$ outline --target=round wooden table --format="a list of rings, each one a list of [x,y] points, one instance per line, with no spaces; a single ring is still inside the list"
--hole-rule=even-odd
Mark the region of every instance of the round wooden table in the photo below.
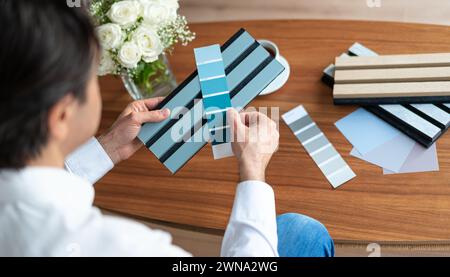
[[[357,106],[333,106],[331,89],[320,81],[323,69],[355,42],[359,42],[381,54],[396,54],[438,52],[450,52],[450,27],[429,25],[377,22],[347,21],[288,20],[284,21],[252,21],[191,24],[192,29],[197,33],[197,38],[189,47],[178,47],[170,60],[179,82],[195,70],[193,48],[201,46],[224,42],[242,26],[257,39],[268,39],[277,43],[283,56],[290,62],[292,72],[289,82],[275,94],[258,98],[250,104],[255,107],[280,107],[280,113],[286,112],[300,104],[304,105],[319,126],[356,173],[358,177],[334,191],[325,178],[285,124],[280,122],[281,139],[279,152],[274,156],[267,173],[267,180],[275,190],[278,213],[294,212],[308,215],[324,223],[336,240],[387,241],[445,240],[450,238],[450,134],[444,135],[437,143],[440,166],[440,172],[384,176],[380,168],[349,156],[352,147],[334,125],[336,121],[356,110]],[[224,231],[231,209],[238,177],[237,163],[233,158],[214,162],[210,146],[207,146],[178,173],[172,176],[169,172],[145,147],[129,160],[119,165],[96,185],[96,205],[105,209],[137,217],[208,230]],[[101,132],[110,126],[127,103],[131,101],[119,79],[112,77],[101,78],[104,108]]]

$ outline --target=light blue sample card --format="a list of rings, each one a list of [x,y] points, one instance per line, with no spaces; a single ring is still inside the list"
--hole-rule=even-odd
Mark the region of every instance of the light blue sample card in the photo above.
[[[336,126],[347,139],[363,156],[369,152],[391,140],[402,133],[373,114],[362,108],[359,109],[335,123]]]
[[[370,154],[370,153],[363,157],[354,147],[350,154],[355,157],[381,167],[383,168],[383,174],[386,175],[398,174],[411,173],[428,172],[433,171],[439,171],[439,165],[438,161],[436,145],[434,143],[430,148],[426,148],[416,142],[413,148],[408,155],[405,161],[399,169],[393,170],[389,169],[389,165],[388,158],[393,156],[397,153],[393,153],[392,155],[386,156],[385,163],[381,163],[377,161],[377,157]]]
[[[366,161],[373,164],[389,170],[393,172],[399,172],[407,160],[414,147],[416,144],[416,142],[404,134],[400,134],[389,141],[379,146],[363,155],[361,154],[354,148],[350,154],[355,157]]]
[[[226,111],[232,107],[229,88],[227,81],[221,50],[219,44],[195,49],[195,56],[203,99],[203,104],[205,115],[208,119],[208,125],[211,138],[214,157],[216,159],[220,159],[233,156],[230,137],[230,126],[226,120]],[[220,116],[220,120],[216,119]]]
[[[322,172],[333,187],[336,188],[354,178],[356,175],[343,159],[309,115],[302,105],[297,107],[282,116],[284,121],[289,127]]]
[[[439,164],[437,154],[436,144],[433,144],[430,148],[426,148],[420,145],[421,144],[416,144],[408,157],[406,161],[398,172],[391,171],[383,168],[383,172],[385,175],[396,174],[413,173],[424,172],[439,171]]]

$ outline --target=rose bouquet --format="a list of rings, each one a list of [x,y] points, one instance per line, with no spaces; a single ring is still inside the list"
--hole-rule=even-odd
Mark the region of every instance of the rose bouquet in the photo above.
[[[174,46],[178,43],[186,45],[196,37],[189,29],[185,17],[178,15],[179,0],[92,0],[90,6],[90,11],[96,22],[98,35],[102,48],[98,75],[108,75],[106,74],[120,75],[133,81],[135,86],[141,90],[141,96],[136,98],[148,97],[152,96],[155,85],[165,81],[171,74],[165,54],[172,52]]]

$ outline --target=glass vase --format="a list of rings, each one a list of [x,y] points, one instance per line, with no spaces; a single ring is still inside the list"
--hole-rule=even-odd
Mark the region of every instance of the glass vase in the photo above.
[[[134,100],[140,100],[150,98],[159,97],[163,96],[164,97],[168,95],[176,88],[177,84],[175,77],[171,69],[167,56],[162,54],[157,62],[158,66],[147,80],[147,82],[141,84],[136,82],[130,75],[125,72],[121,76],[123,82],[126,89],[130,95]]]

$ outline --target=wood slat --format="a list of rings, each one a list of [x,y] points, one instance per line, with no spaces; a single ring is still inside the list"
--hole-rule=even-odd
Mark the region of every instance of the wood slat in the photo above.
[[[431,53],[429,54],[419,54],[397,55],[391,55],[364,57],[355,56],[351,57],[336,57],[336,69],[360,69],[383,68],[403,68],[426,67],[439,67],[450,66],[450,53]]]
[[[369,69],[339,70],[335,72],[335,84],[375,83],[404,82],[411,82],[450,81],[450,67],[432,67],[430,68],[402,68],[380,69]]]
[[[335,99],[346,98],[370,98],[403,97],[419,97],[450,96],[450,81],[444,81],[442,82],[412,82],[390,83],[377,83],[355,84],[335,84],[333,94]]]

